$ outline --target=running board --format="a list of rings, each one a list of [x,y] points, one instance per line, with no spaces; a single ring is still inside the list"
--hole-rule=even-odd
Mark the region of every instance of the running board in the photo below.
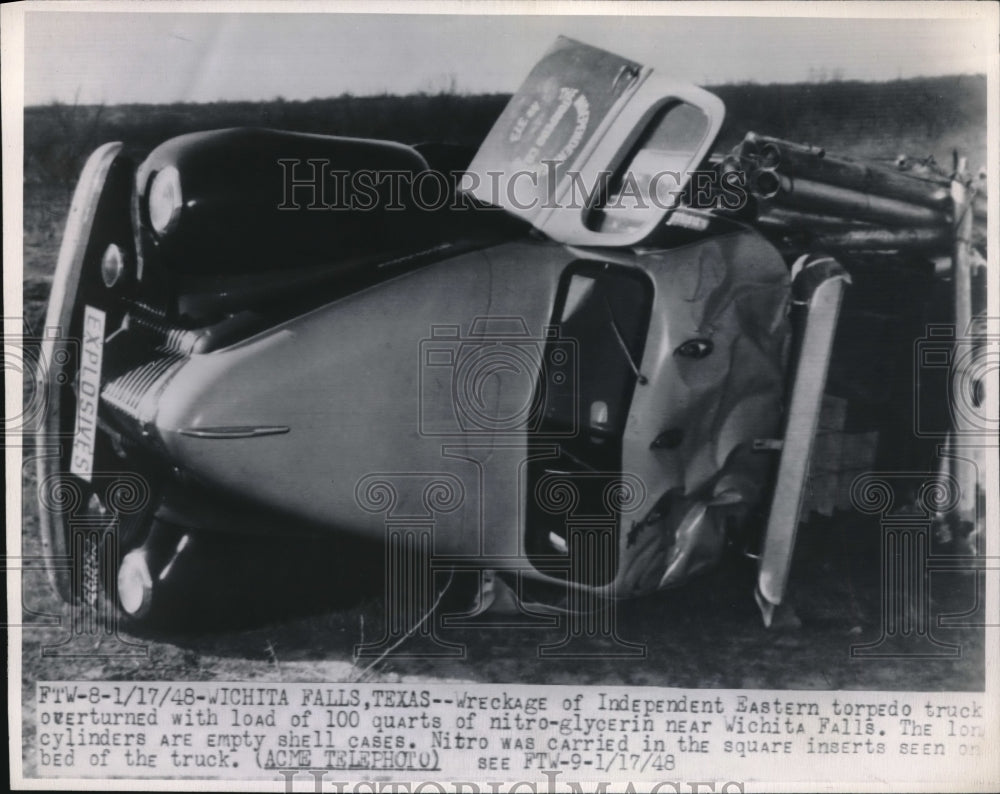
[[[805,309],[804,327],[797,358],[778,471],[759,564],[755,597],[766,627],[772,626],[777,609],[784,600],[807,479],[844,289],[850,282],[850,276],[834,258],[802,256],[792,268],[792,304]]]

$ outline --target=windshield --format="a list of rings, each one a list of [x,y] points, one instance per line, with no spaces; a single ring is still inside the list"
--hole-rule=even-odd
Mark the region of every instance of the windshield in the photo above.
[[[702,109],[688,103],[678,101],[659,110],[643,134],[610,180],[606,191],[598,197],[587,218],[587,227],[595,231],[620,232],[640,226],[647,221],[641,211],[648,208],[663,210],[673,208],[681,197],[693,159],[709,133],[710,121]]]

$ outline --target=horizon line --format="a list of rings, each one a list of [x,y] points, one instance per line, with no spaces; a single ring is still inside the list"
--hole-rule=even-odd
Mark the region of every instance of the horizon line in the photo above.
[[[418,91],[399,93],[386,91],[369,93],[342,92],[338,94],[292,99],[277,95],[267,98],[221,98],[213,100],[182,100],[137,102],[133,101],[117,102],[90,102],[80,103],[75,100],[52,98],[44,101],[23,104],[23,109],[42,109],[56,105],[69,105],[75,107],[161,106],[166,107],[181,105],[203,106],[219,104],[258,104],[280,102],[291,104],[301,104],[342,99],[374,99],[420,97],[447,97],[466,98],[512,96],[517,90],[499,91],[481,91],[477,92],[442,89],[438,91]],[[762,88],[804,86],[824,86],[857,84],[876,85],[934,80],[948,80],[966,77],[988,79],[988,74],[981,72],[954,72],[956,73],[922,75],[876,79],[840,79],[760,82],[753,80],[736,80],[719,83],[689,83],[707,90],[732,87],[751,86]]]

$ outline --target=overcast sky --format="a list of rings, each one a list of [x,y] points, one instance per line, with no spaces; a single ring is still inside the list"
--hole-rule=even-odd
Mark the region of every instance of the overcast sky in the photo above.
[[[948,20],[647,17],[392,15],[331,14],[87,13],[61,11],[27,13],[25,36],[25,104],[40,104],[55,100],[88,103],[207,101],[219,100],[304,99],[342,94],[434,92],[451,87],[468,92],[514,91],[538,57],[559,33],[626,55],[687,81],[708,85],[734,81],[789,82],[835,77],[865,80],[987,71],[987,49],[997,43],[985,37],[981,21]]]

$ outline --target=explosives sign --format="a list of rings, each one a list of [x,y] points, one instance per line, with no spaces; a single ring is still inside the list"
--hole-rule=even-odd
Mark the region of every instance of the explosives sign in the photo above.
[[[80,369],[76,425],[74,435],[71,463],[71,472],[89,482],[92,475],[98,404],[100,397],[100,376],[103,356],[105,312],[87,305],[84,312],[82,358]]]

